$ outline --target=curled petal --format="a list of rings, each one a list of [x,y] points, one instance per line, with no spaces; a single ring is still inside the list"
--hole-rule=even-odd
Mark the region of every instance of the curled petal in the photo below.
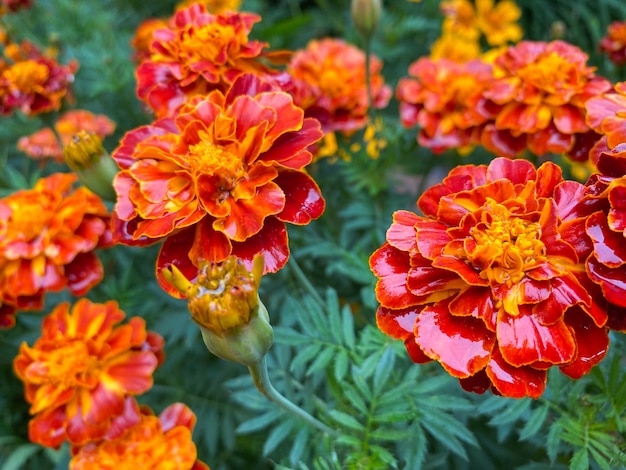
[[[527,366],[515,367],[505,361],[496,347],[485,370],[493,385],[499,393],[506,397],[515,398],[522,398],[526,397],[537,398],[544,392],[547,380],[547,374],[545,370],[539,370]]]

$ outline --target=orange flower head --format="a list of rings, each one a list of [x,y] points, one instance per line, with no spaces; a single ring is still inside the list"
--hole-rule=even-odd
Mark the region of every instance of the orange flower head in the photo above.
[[[310,41],[305,49],[296,52],[288,66],[288,72],[296,83],[301,82],[314,96],[306,96],[305,102],[295,98],[296,104],[302,107],[307,115],[317,118],[326,132],[335,131],[349,132],[366,127],[368,116],[368,100],[365,70],[365,56],[364,52],[340,39],[326,38]],[[376,57],[372,55],[369,73],[371,82],[373,106],[377,108],[384,108],[388,103],[391,96],[391,90],[384,82],[384,78],[380,73],[383,63]]]
[[[478,40],[472,40],[452,32],[450,33],[445,33],[432,44],[430,58],[435,61],[441,59],[445,59],[461,63],[480,58],[481,54],[481,48]]]
[[[126,398],[144,392],[152,386],[152,374],[159,361],[158,356],[164,342],[158,335],[146,332],[144,320],[136,316],[124,325],[117,325],[125,316],[114,300],[103,304],[93,303],[86,299],[81,299],[70,309],[69,303],[60,304],[43,320],[41,336],[32,347],[23,342],[14,363],[14,370],[25,386],[25,399],[31,404],[30,413],[34,415],[29,424],[29,440],[45,446],[58,448],[65,440],[77,446],[121,432],[120,423],[132,424],[138,420],[135,402]]]
[[[622,65],[626,63],[626,20],[622,21],[616,21],[611,23],[608,28],[607,33],[600,41],[599,46],[600,50],[608,55],[611,61],[618,65]]]
[[[136,29],[133,37],[130,43],[134,50],[133,59],[138,62],[149,59],[151,52],[151,46],[154,39],[153,32],[159,29],[167,28],[169,24],[169,20],[162,18],[148,18],[140,23]]]
[[[238,77],[226,95],[217,90],[204,97],[195,97],[175,115],[129,132],[112,155],[121,168],[113,183],[119,198],[114,209],[114,227],[120,242],[133,245],[145,245],[165,238],[157,260],[157,276],[162,287],[173,296],[182,297],[180,293],[165,282],[160,273],[163,268],[175,264],[190,281],[197,277],[199,261],[222,262],[231,254],[243,259],[249,269],[257,252],[264,254],[266,272],[274,272],[283,267],[289,255],[285,222],[303,225],[322,215],[325,205],[317,184],[304,170],[313,158],[308,148],[322,137],[319,121],[305,117],[302,110],[294,105],[291,96],[251,73]]]
[[[409,77],[400,79],[395,93],[400,104],[400,115],[402,124],[406,127],[420,126],[417,138],[420,145],[427,147],[436,152],[440,152],[450,148],[456,148],[462,151],[471,149],[478,141],[480,130],[487,120],[479,105],[482,99],[482,92],[493,78],[492,66],[479,60],[475,60],[464,63],[459,63],[446,59],[433,60],[425,56],[409,66]]]
[[[17,145],[19,150],[23,152],[32,158],[40,160],[49,158],[54,160],[59,163],[63,163],[63,152],[62,145],[68,145],[72,140],[73,136],[81,131],[93,132],[101,138],[113,133],[115,129],[115,123],[106,116],[95,114],[85,110],[73,110],[63,113],[54,125],[56,132],[49,128],[44,128],[31,135],[20,138]],[[61,141],[57,139],[57,134]]]
[[[6,66],[2,69],[0,76],[0,114],[8,115],[18,110],[27,115],[36,115],[44,112],[55,111],[60,108],[63,98],[69,97],[69,88],[74,79],[74,75],[78,67],[78,63],[74,61],[67,65],[58,64],[54,59],[45,56],[34,46],[27,42],[20,44],[13,44],[5,48],[4,53],[13,63]]]
[[[163,117],[170,114],[193,96],[206,94],[212,90],[220,90],[225,92],[236,77],[244,73],[266,74],[271,70],[259,61],[267,44],[247,38],[253,25],[261,19],[258,15],[248,13],[226,12],[214,15],[208,12],[203,4],[195,3],[189,7],[176,12],[166,28],[154,30],[150,56],[140,64],[137,70],[137,94],[155,113],[157,117]]]
[[[488,389],[508,397],[539,397],[545,389],[548,368],[556,365],[568,376],[579,379],[604,357],[609,344],[606,303],[585,271],[584,261],[592,252],[592,240],[584,235],[587,216],[604,206],[602,201],[589,196],[584,185],[573,181],[564,181],[559,166],[549,162],[536,169],[528,161],[496,158],[487,166],[464,165],[453,169],[441,183],[425,191],[417,202],[423,216],[407,211],[396,211],[385,244],[370,257],[370,267],[378,279],[376,293],[380,306],[377,312],[377,324],[384,333],[403,340],[412,359],[419,363],[437,360],[467,390],[482,393]]]
[[[144,411],[139,421],[118,437],[104,440],[98,443],[89,443],[79,448],[69,463],[69,470],[112,470],[138,468],[145,470],[209,470],[208,466],[197,459],[197,449],[191,438],[196,421],[196,415],[183,403],[176,403],[169,406],[157,417]]]
[[[468,0],[445,0],[440,3],[440,9],[444,17],[442,27],[443,33],[454,33],[468,39],[477,40],[481,34],[478,28],[475,9],[472,3]]]
[[[562,41],[542,42],[523,41],[497,57],[495,61],[497,68],[496,77],[484,92],[485,102],[481,105],[481,109],[489,109],[494,123],[487,126],[482,135],[482,144],[489,150],[501,156],[514,157],[526,149],[537,155],[549,153],[567,153],[575,147],[577,138],[583,138],[590,130],[585,121],[585,103],[589,98],[600,94],[610,88],[610,83],[605,79],[594,75],[594,68],[586,65],[587,55],[576,47]]]
[[[190,6],[195,3],[200,3],[204,5],[208,12],[215,14],[222,13],[228,11],[239,11],[242,1],[243,0],[183,0],[177,4],[176,9],[179,10]]]
[[[487,43],[491,46],[499,46],[511,42],[516,43],[523,37],[523,30],[517,23],[521,16],[521,11],[514,1],[510,0],[500,0],[494,6],[494,0],[476,0],[476,24],[485,37]]]
[[[45,293],[49,291],[59,291],[66,287],[75,295],[83,295],[103,278],[103,267],[94,252],[96,248],[110,246],[111,236],[107,209],[97,196],[85,188],[71,189],[76,179],[75,175],[58,173],[39,180],[32,190],[20,190],[0,200],[0,294],[0,298],[4,303],[15,306],[19,309],[40,309],[43,305]]]

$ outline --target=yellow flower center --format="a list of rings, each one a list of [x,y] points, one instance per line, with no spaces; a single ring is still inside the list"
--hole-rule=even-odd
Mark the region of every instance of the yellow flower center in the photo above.
[[[87,377],[95,372],[97,368],[97,359],[89,353],[86,343],[82,339],[77,339],[69,342],[62,346],[49,351],[46,357],[46,361],[47,371],[46,376],[49,382],[69,388],[80,386],[84,386],[87,382]]]
[[[517,72],[524,82],[549,93],[554,93],[565,86],[574,79],[578,79],[578,74],[573,64],[555,52],[542,57],[536,62],[526,65]]]
[[[186,293],[188,300],[188,307],[195,322],[220,336],[234,328],[247,325],[259,305],[258,294],[258,281],[253,273],[249,273],[241,260],[234,257],[230,257],[221,263],[211,263],[201,262],[197,282],[189,287]]]
[[[324,68],[321,69],[318,84],[324,95],[332,97],[337,97],[345,94],[344,91],[348,82],[348,77],[346,77],[336,69],[334,65],[329,61]]]
[[[240,181],[246,178],[247,174],[243,162],[240,157],[231,152],[226,149],[207,140],[203,140],[197,144],[190,146],[188,154],[188,161],[194,175],[213,175],[219,177],[218,189],[224,193],[221,197],[228,197],[228,193],[234,189]]]
[[[47,79],[49,75],[48,67],[33,60],[28,60],[16,63],[4,72],[4,77],[11,85],[15,89],[23,93],[31,93],[39,90],[41,86]]]
[[[49,207],[49,201],[41,195],[32,195],[35,197],[16,198],[7,202],[12,211],[10,221],[7,227],[6,240],[19,240],[30,241],[44,234],[45,228],[49,225],[50,221],[54,216],[54,212],[46,209]]]
[[[232,47],[240,43],[244,45],[247,41],[245,37],[234,41],[236,34],[234,28],[230,27],[226,27],[218,24],[208,24],[203,27],[198,29],[194,29],[190,32],[186,31],[182,37],[180,46],[182,62],[190,64],[202,61],[208,61],[212,63],[221,64],[228,63],[230,58],[235,56],[238,50],[231,50]],[[219,54],[226,44],[230,46],[227,54]]]
[[[490,200],[490,210],[482,213],[481,221],[470,232],[477,246],[470,252],[470,258],[474,266],[481,268],[480,277],[493,283],[505,284],[509,287],[520,282],[527,271],[534,268],[546,259],[546,248],[541,239],[541,229],[540,224],[515,217],[510,217],[510,213],[505,207]]]

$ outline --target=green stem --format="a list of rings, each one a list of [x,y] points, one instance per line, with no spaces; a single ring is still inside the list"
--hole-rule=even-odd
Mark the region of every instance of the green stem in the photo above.
[[[270,400],[280,406],[287,411],[299,417],[314,427],[323,432],[334,436],[336,432],[287,399],[276,390],[271,383],[268,372],[266,359],[264,356],[260,361],[249,367],[249,370],[256,386],[259,391]]]
[[[324,306],[325,302],[311,283],[293,256],[291,256],[288,264],[298,279],[304,286],[309,293],[320,306]]]

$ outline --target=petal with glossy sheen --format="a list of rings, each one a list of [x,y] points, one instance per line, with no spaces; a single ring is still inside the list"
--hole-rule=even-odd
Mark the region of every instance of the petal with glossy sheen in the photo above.
[[[309,223],[313,219],[317,219],[323,214],[325,207],[325,202],[317,184],[310,176],[303,172],[297,171],[282,171],[274,181],[284,192],[285,196],[285,205],[283,209],[277,216],[277,219],[299,225],[304,225]]]
[[[408,288],[407,283],[410,266],[410,262],[408,254],[393,247],[386,243],[371,255],[369,262],[370,268],[378,278],[375,290],[376,292],[376,298],[383,306],[394,309],[398,309],[408,307],[416,304],[418,299]]]
[[[29,421],[28,428],[28,436],[31,441],[47,447],[58,448],[66,439],[65,427],[66,425],[66,418],[65,407],[61,406],[51,410],[40,413],[35,416]]]
[[[242,259],[248,270],[252,271],[253,267],[253,260],[256,254],[263,254],[265,263],[264,274],[270,272],[276,272],[284,266],[289,257],[288,235],[284,222],[280,221],[274,217],[268,217],[261,231],[249,238],[243,242],[233,242],[232,247],[232,254]]]
[[[595,283],[599,284],[606,299],[610,302],[621,307],[626,307],[626,267],[622,267],[618,269],[612,269],[601,263],[597,259],[594,254],[587,259],[586,265],[588,275]]]
[[[159,420],[161,423],[162,429],[164,433],[177,426],[183,426],[187,428],[192,432],[196,422],[196,417],[189,407],[182,403],[174,403],[165,408],[159,415]]]
[[[472,286],[459,292],[452,300],[449,305],[450,313],[456,316],[471,316],[483,320],[486,326],[490,331],[495,332],[498,313],[489,288],[477,287]]]
[[[608,225],[606,214],[601,212],[597,212],[588,217],[586,224],[586,231],[592,240],[595,258],[601,263],[609,268],[617,268],[626,264],[626,240],[622,234],[611,230]]]
[[[572,360],[576,352],[576,344],[570,330],[562,320],[550,325],[542,325],[534,315],[532,315],[530,306],[519,306],[520,315],[514,316],[502,312],[498,321],[496,332],[500,351],[504,360],[509,364],[515,367],[519,367],[534,363],[538,361],[554,364],[563,364]]]
[[[386,237],[388,243],[392,246],[402,251],[411,252],[416,249],[416,235],[415,224],[422,219],[412,212],[401,210],[393,213],[393,221],[387,232]]]
[[[98,257],[92,252],[81,253],[76,256],[73,261],[65,266],[65,275],[68,287],[74,295],[79,296],[83,295],[102,280],[104,273],[103,267]]]
[[[494,348],[491,358],[486,368],[487,375],[496,389],[504,396],[512,398],[522,398],[526,397],[537,398],[542,394],[545,389],[547,378],[547,374],[545,370],[538,370],[527,366],[519,367],[515,367],[507,363],[499,353],[498,348]]]
[[[572,308],[567,313],[565,319],[566,324],[572,329],[577,345],[577,351],[575,359],[571,362],[560,367],[561,372],[574,379],[578,379],[587,373],[604,358],[608,350],[609,342],[608,329],[603,327],[597,327],[592,319],[579,308]]]
[[[448,302],[441,302],[423,309],[415,321],[415,335],[416,341],[426,355],[440,362],[445,369],[453,376],[459,378],[469,377],[485,367],[489,361],[490,355],[495,343],[495,334],[487,329],[482,321],[471,317],[458,317],[451,315],[448,310]]]

